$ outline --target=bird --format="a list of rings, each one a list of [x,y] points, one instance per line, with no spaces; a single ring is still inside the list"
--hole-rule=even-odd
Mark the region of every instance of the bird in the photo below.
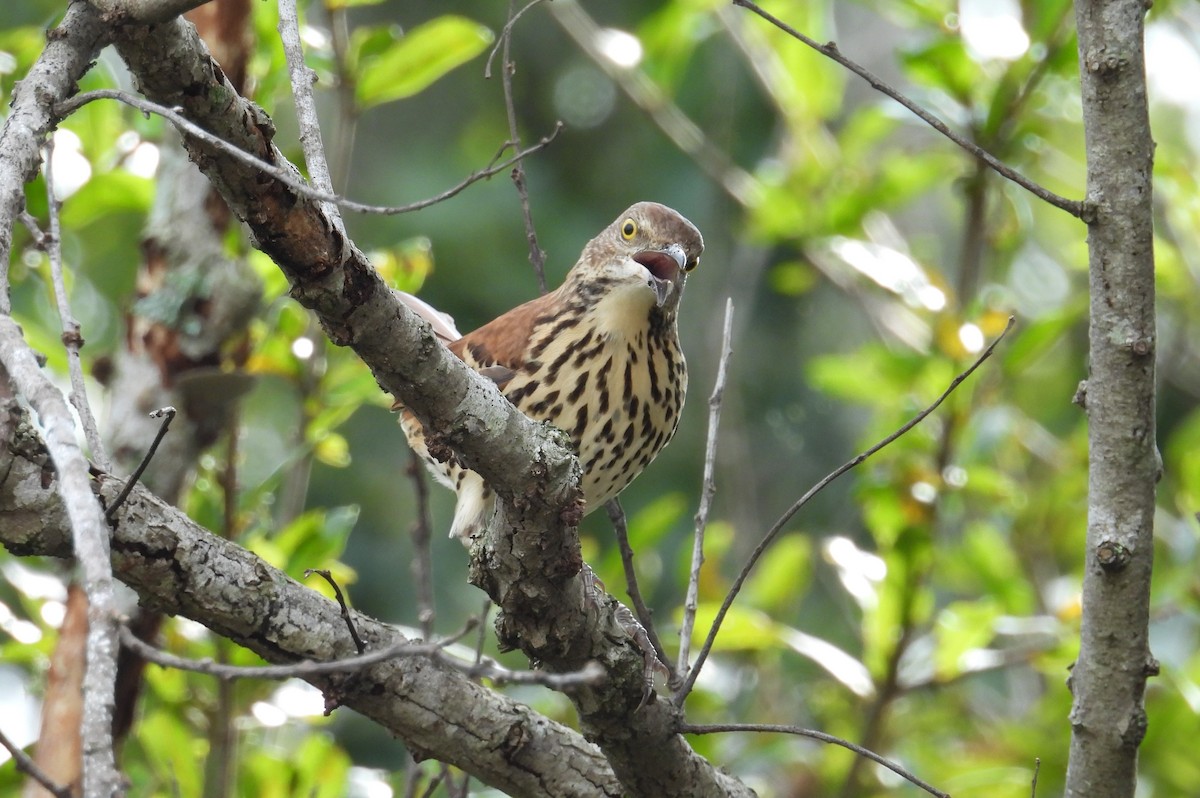
[[[520,305],[464,336],[457,331],[452,318],[408,293],[399,298],[430,324],[436,334],[458,358],[496,383],[506,399],[531,418],[555,425],[568,435],[581,464],[585,515],[614,498],[653,460],[675,434],[687,389],[687,370],[678,335],[677,315],[687,275],[699,265],[704,240],[696,227],[680,213],[663,204],[643,201],[630,206],[589,242],[558,288]],[[478,474],[465,467],[453,454],[439,462],[426,449],[424,424],[397,401],[401,425],[410,447],[424,459],[434,476],[458,494],[449,536],[469,545],[484,531],[495,509],[495,495]]]

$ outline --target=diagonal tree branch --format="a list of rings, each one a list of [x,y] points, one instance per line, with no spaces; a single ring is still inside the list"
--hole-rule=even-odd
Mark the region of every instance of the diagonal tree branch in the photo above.
[[[1082,202],[1065,198],[1050,191],[1005,164],[978,145],[952,130],[940,119],[923,107],[880,79],[876,75],[841,53],[835,42],[819,43],[812,39],[763,9],[751,0],[732,0],[733,4],[747,9],[809,47],[816,50],[862,78],[873,88],[899,103],[944,136],[1007,179],[1026,189],[1039,198],[1079,218],[1084,218],[1087,209]]]

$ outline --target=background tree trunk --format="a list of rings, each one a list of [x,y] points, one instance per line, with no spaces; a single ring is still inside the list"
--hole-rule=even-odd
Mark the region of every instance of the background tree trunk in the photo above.
[[[1127,798],[1135,792],[1138,749],[1147,727],[1143,698],[1147,676],[1158,671],[1147,645],[1157,469],[1155,422],[1155,294],[1152,217],[1152,164],[1154,147],[1148,117],[1143,44],[1145,4],[1142,0],[1082,0],[1076,3],[1080,69],[1088,167],[1090,307],[1090,371],[1084,399],[1089,420],[1089,478],[1088,527],[1080,654],[1072,673],[1072,736],[1066,794],[1080,798]]]

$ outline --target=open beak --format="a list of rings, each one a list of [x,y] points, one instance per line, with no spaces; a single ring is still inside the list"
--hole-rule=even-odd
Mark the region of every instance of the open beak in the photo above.
[[[643,250],[634,254],[632,259],[644,266],[651,273],[650,286],[654,291],[657,305],[661,307],[667,300],[677,284],[682,281],[686,259],[686,255],[682,246],[678,244],[671,244],[663,250]]]

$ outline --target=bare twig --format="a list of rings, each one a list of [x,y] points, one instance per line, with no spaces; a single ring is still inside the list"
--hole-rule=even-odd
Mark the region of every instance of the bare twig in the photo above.
[[[519,11],[513,14],[510,7],[509,17],[502,31],[498,40],[490,52],[485,64],[484,75],[485,79],[490,79],[492,75],[492,66],[497,54],[501,49],[506,38],[511,36],[511,30],[519,19],[527,12],[537,5],[542,0],[532,0]]]
[[[422,764],[417,761],[410,750],[406,746],[405,752],[404,785],[403,798],[417,798],[417,790],[424,774]]]
[[[240,666],[186,658],[169,653],[141,640],[126,625],[120,627],[120,643],[145,659],[161,666],[208,675],[221,680],[252,679],[276,680],[350,671],[401,656],[428,655],[405,639],[384,648],[356,656],[325,662],[306,660],[286,665]]]
[[[402,640],[381,649],[350,657],[325,662],[306,660],[286,665],[238,666],[181,657],[159,649],[139,639],[125,626],[119,627],[120,643],[148,661],[167,667],[208,675],[221,680],[252,679],[278,680],[352,671],[397,657],[425,657],[475,678],[487,678],[498,684],[515,684],[538,685],[558,690],[584,685],[595,685],[607,678],[607,672],[599,662],[591,661],[578,671],[563,673],[510,670],[487,658],[475,663],[465,661],[446,653],[444,649],[476,625],[473,619],[459,636],[428,643],[418,643]]]
[[[433,777],[425,790],[422,794],[421,798],[432,798],[436,793],[437,789],[443,781],[448,779],[450,775],[448,768],[444,763],[439,763],[441,766],[437,775]]]
[[[112,520],[117,510],[125,501],[152,459],[168,428],[177,411],[173,406],[167,406],[148,414],[152,417],[162,417],[163,421],[146,454],[126,483],[123,489],[105,513],[106,520]]]
[[[69,378],[72,386],[69,398],[76,410],[83,428],[93,462],[107,471],[111,466],[87,396],[80,356],[80,350],[84,343],[79,322],[72,316],[64,278],[61,244],[60,217],[60,204],[55,192],[53,165],[54,137],[50,136],[46,140],[44,165],[49,225],[49,233],[42,238],[48,256],[55,297],[62,328],[61,339],[67,354]]]
[[[327,569],[306,569],[305,576],[317,575],[323,578],[334,590],[336,600],[339,606],[342,617],[359,654],[365,653],[366,646],[360,637],[353,622],[348,605],[338,583]]]
[[[331,195],[335,193],[324,151],[322,136],[312,90],[315,74],[305,64],[295,0],[278,0],[278,27],[288,67],[299,132],[300,139],[310,180],[317,189]],[[342,219],[335,201],[325,201],[325,210],[334,226],[342,229]]]
[[[618,498],[614,498],[605,504],[605,508],[614,529],[618,544],[627,585],[627,591],[639,621],[645,632],[649,641],[659,660],[667,670],[671,679],[676,678],[669,659],[654,627],[652,614],[645,602],[639,587],[634,566],[634,553],[629,542],[626,518]]]
[[[26,773],[57,798],[73,798],[74,794],[70,787],[57,784],[45,774],[29,756],[0,730],[0,745],[7,749],[12,756],[18,771]]]
[[[1040,770],[1041,761],[1040,757],[1035,757],[1035,765],[1031,783],[1031,798],[1036,798],[1036,794],[1037,786]]]
[[[725,616],[749,575],[765,551],[777,537],[787,522],[818,493],[843,474],[857,466],[911,430],[935,410],[986,360],[991,356],[997,346],[1012,328],[1016,318],[1010,316],[1005,328],[966,370],[957,375],[940,396],[897,430],[827,475],[804,494],[774,523],[756,547],[731,587],[715,617],[711,628],[695,663],[688,673],[683,686],[674,696],[675,704],[681,705],[693,687],[702,666],[710,652]]]
[[[276,166],[238,148],[189,121],[175,110],[124,91],[100,89],[80,94],[55,106],[56,115],[66,116],[89,102],[101,99],[113,99],[147,113],[153,113],[166,119],[187,135],[223,150],[236,159],[274,177],[295,191],[314,200],[333,203],[347,211],[385,215],[395,215],[417,211],[452,198],[474,183],[491,177],[550,144],[562,129],[562,123],[557,123],[553,131],[534,144],[501,161],[490,164],[485,168],[474,172],[458,184],[434,196],[401,206],[382,206],[363,204],[328,192],[317,190],[298,177],[293,170]],[[500,148],[501,153],[509,148],[509,143]]]
[[[730,732],[756,732],[788,734],[805,737],[846,748],[891,770],[918,787],[939,798],[950,798],[949,794],[941,791],[917,777],[898,764],[856,744],[826,733],[795,726],[771,724],[748,724],[732,723],[703,725],[683,724],[678,730],[685,734],[706,734]]]
[[[731,197],[742,207],[754,207],[761,198],[762,186],[756,177],[739,166],[705,134],[704,130],[688,117],[656,83],[641,70],[617,65],[598,48],[600,28],[580,3],[551,3],[548,7],[551,14],[582,50],[644,112],[678,149],[688,156]]]
[[[322,134],[313,94],[313,84],[317,75],[305,64],[303,47],[300,37],[296,0],[277,0],[278,18],[277,27],[285,54],[305,164],[312,187],[329,196],[337,195],[325,154]],[[277,522],[282,526],[290,523],[302,512],[309,489],[315,454],[312,447],[304,445],[310,419],[308,412],[304,411],[305,418],[295,428],[297,448],[301,453],[293,467],[288,470],[279,494]],[[320,385],[324,362],[322,355],[325,339],[314,316],[308,314],[308,338],[316,342],[316,350],[312,356],[304,359],[297,379],[303,407],[308,407],[307,398]],[[322,209],[345,247],[348,239],[337,201],[322,200]],[[355,632],[344,612],[353,637]]]
[[[512,86],[512,75],[515,70],[515,64],[510,58],[511,31],[516,19],[540,0],[533,0],[519,12],[514,13],[514,1],[509,1],[509,20],[501,34],[502,57],[501,72],[505,105],[511,143],[516,150],[520,149],[520,134],[518,128]],[[533,221],[525,178],[523,162],[518,160],[510,174],[520,200],[529,250],[529,257],[537,278],[540,295],[547,292],[544,264],[545,256],[539,245]]]
[[[44,374],[15,321],[8,315],[0,314],[0,367],[6,370],[19,393],[26,398],[37,414],[56,471],[57,485],[69,519],[74,551],[83,573],[83,584],[89,602],[86,665],[83,687],[84,708],[80,735],[83,748],[82,769],[85,795],[113,795],[121,791],[113,747],[112,724],[116,667],[117,633],[114,606],[114,587],[108,533],[102,513],[94,495],[86,461],[75,439],[76,428],[63,395]]]
[[[820,44],[758,6],[751,0],[732,0],[733,4],[749,10],[799,41],[823,54],[861,77],[872,87],[899,103],[971,155],[985,162],[998,173],[1042,199],[1080,219],[1084,216],[1084,203],[1059,196],[1007,166],[982,148],[952,130],[940,119],[857,63],[842,55],[835,42]]]
[[[351,45],[347,9],[343,4],[324,4],[329,17],[330,39],[336,80],[335,93],[338,110],[335,120],[330,171],[336,192],[344,192],[349,180],[351,164],[355,146],[360,112],[356,100],[357,77],[349,62],[349,53]]]
[[[704,560],[704,537],[712,499],[715,493],[715,453],[729,357],[731,352],[733,309],[732,298],[727,298],[721,348],[713,391],[709,400],[709,422],[706,445],[702,486],[699,508],[695,517],[695,529],[691,567],[680,633],[680,646],[676,669],[678,673],[687,674],[691,639],[698,603],[700,573]]]
[[[413,485],[416,502],[416,511],[410,534],[414,550],[411,565],[415,582],[419,626],[425,639],[431,639],[436,615],[432,583],[433,565],[431,546],[431,528],[428,495],[428,487],[425,477],[422,459],[414,451],[410,451],[410,459],[406,471]]]
[[[478,632],[475,648],[474,656],[474,660],[477,664],[483,661],[483,652],[487,637],[487,620],[492,604],[491,598],[485,597],[483,601],[479,617]]]

